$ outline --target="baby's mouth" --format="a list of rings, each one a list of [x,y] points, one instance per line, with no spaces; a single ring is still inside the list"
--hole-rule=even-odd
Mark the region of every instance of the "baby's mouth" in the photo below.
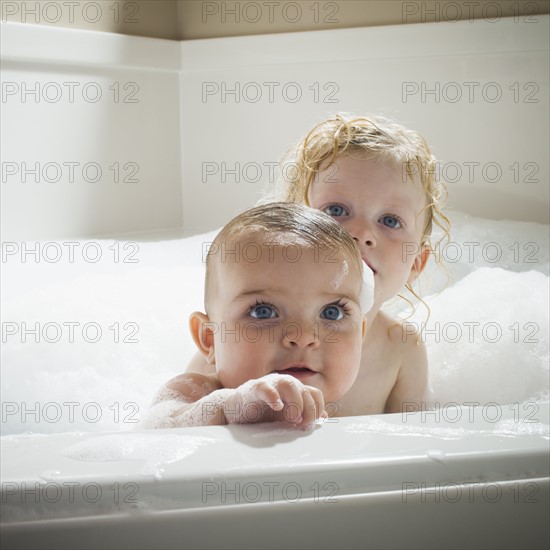
[[[293,365],[281,370],[274,371],[278,374],[285,374],[293,376],[300,379],[302,378],[306,378],[313,375],[317,374],[315,371],[304,365]]]

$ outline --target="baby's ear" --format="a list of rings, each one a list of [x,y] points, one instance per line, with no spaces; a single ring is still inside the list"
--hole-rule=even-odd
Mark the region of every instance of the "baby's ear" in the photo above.
[[[407,283],[410,284],[416,280],[416,279],[425,268],[430,255],[430,249],[429,245],[425,243],[421,245],[421,250],[416,256],[413,263],[409,277]]]
[[[213,323],[209,321],[209,317],[204,313],[196,311],[191,314],[189,320],[189,324],[192,337],[199,351],[205,358],[209,364],[215,364],[214,335],[215,332]]]

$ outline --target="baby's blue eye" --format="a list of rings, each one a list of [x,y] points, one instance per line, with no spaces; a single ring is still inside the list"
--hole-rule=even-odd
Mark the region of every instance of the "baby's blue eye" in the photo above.
[[[337,217],[345,215],[347,213],[346,209],[342,206],[337,204],[327,206],[324,210],[324,212],[330,215],[330,216]]]
[[[260,319],[267,319],[271,318],[276,317],[276,313],[273,307],[263,304],[261,304],[254,307],[250,310],[250,315],[255,318]]]
[[[335,305],[329,305],[324,308],[321,314],[322,318],[332,321],[341,320],[343,317],[343,312],[339,306]]]
[[[392,228],[400,228],[401,226],[401,222],[396,217],[389,215],[385,216],[383,216],[381,220],[383,224],[387,227]]]

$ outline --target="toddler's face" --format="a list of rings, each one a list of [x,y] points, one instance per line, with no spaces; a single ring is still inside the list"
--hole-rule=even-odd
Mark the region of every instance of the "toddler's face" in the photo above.
[[[329,214],[345,227],[358,243],[363,259],[373,270],[375,283],[375,306],[379,306],[399,292],[407,282],[412,282],[421,269],[420,243],[425,222],[425,197],[421,186],[408,179],[403,182],[403,175],[395,166],[370,159],[364,159],[343,155],[321,172],[311,185],[308,196],[310,205]]]
[[[221,383],[228,388],[236,387],[248,380],[274,373],[293,375],[305,384],[316,387],[322,391],[326,402],[335,401],[344,395],[353,384],[359,370],[365,326],[360,306],[361,276],[355,264],[336,253],[329,257],[326,253],[293,245],[262,246],[240,241],[239,246],[241,253],[236,261],[235,255],[229,255],[226,262],[217,264],[217,288],[210,317],[217,330],[214,336],[216,369]],[[259,260],[252,261],[260,249]]]

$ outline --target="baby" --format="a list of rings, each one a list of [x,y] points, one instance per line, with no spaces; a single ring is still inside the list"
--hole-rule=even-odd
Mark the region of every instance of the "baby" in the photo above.
[[[226,225],[212,243],[206,259],[205,313],[195,312],[190,315],[190,329],[194,340],[205,361],[216,369],[212,374],[186,373],[171,380],[161,389],[146,423],[147,427],[170,427],[282,421],[304,429],[321,417],[336,415],[331,408],[354,384],[361,362],[362,343],[366,332],[365,314],[373,303],[373,274],[364,263],[353,239],[343,227],[326,214],[302,205],[283,203],[274,203],[245,211]]]

